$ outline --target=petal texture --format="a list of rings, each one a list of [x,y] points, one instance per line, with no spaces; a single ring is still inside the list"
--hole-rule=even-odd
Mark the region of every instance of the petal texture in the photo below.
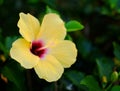
[[[30,43],[25,40],[21,38],[19,39],[18,39],[14,42],[10,51],[10,53],[11,57],[20,63],[23,67],[28,68],[33,68],[39,61],[40,60],[39,57],[38,57],[34,55],[30,52]]]
[[[36,72],[39,77],[44,79],[48,81],[49,82],[55,81],[59,79],[61,76],[64,70],[62,66],[56,59],[56,58],[50,55],[47,55],[43,60],[39,61],[39,62],[34,68]]]
[[[57,43],[53,46],[51,46],[51,48],[49,49],[51,49],[50,53],[54,56],[56,57],[56,58],[63,66],[64,67],[66,68],[71,66],[76,60],[77,52],[77,50],[73,42],[66,40],[61,41],[55,42]]]
[[[64,27],[64,23],[57,14],[53,14],[51,13],[49,14],[48,14],[44,16],[40,31],[40,33],[38,35],[38,40],[40,38],[45,40],[56,39],[64,39],[66,35],[66,28]]]
[[[37,34],[38,34],[38,33],[40,29],[40,25],[38,20],[34,17],[28,13],[29,14],[20,13],[19,17],[20,15],[20,18],[18,22],[18,26],[20,30],[19,31],[22,36],[28,41],[31,41],[35,39]]]

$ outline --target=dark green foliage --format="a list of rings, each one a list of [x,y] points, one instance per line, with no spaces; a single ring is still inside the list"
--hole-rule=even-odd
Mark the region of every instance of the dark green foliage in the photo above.
[[[113,86],[111,90],[112,91],[120,91],[120,86],[116,86],[118,85],[114,86]]]
[[[87,75],[84,79],[83,77],[83,80],[79,83],[85,85],[89,88],[89,91],[101,91],[101,88],[100,88],[98,83],[93,76],[88,75],[88,77]]]
[[[120,34],[120,0],[0,0],[0,91],[120,91]],[[67,28],[67,33],[66,40],[70,40],[75,43],[78,50],[77,60],[75,64],[73,64],[70,68],[66,68],[63,75],[57,82],[49,83],[44,80],[38,78],[36,74],[33,69],[27,70],[22,68],[17,62],[10,58],[9,52],[12,45],[12,42],[18,38],[20,34],[19,35],[19,30],[17,26],[17,23],[19,19],[19,12],[30,13],[41,21],[43,17],[46,13],[55,13],[59,14],[62,19],[63,19],[65,23],[65,27]],[[4,80],[7,79],[7,82]],[[5,78],[1,77],[4,76]]]
[[[3,75],[4,76],[8,79],[8,84],[12,86],[14,88],[6,88],[10,91],[17,91],[15,90],[20,91],[26,91],[27,89],[26,90],[27,85],[25,83],[25,74],[23,68],[21,68],[21,67],[18,63],[14,61],[10,61],[9,63],[5,65],[2,69],[2,72],[1,72]]]
[[[71,32],[79,30],[81,30],[85,27],[77,21],[73,20],[72,20],[68,22],[67,22],[65,26],[66,26],[67,30],[67,32]]]

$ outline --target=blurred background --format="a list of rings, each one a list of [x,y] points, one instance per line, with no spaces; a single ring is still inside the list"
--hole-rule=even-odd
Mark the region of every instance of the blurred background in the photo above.
[[[120,85],[119,87],[120,81],[119,77],[120,65],[120,0],[0,0],[0,91],[120,91]],[[44,80],[38,78],[36,74],[33,69],[27,70],[23,68],[15,61],[11,59],[9,55],[9,51],[11,47],[12,42],[17,39],[20,35],[18,31],[17,23],[19,19],[19,12],[29,13],[33,15],[41,21],[43,16],[44,16],[49,8],[58,12],[63,20],[67,22],[71,20],[76,20],[80,22],[85,28],[80,31],[68,32],[69,38],[75,43],[78,50],[78,54],[76,63],[70,68],[66,69],[61,79],[56,82],[49,83]]]

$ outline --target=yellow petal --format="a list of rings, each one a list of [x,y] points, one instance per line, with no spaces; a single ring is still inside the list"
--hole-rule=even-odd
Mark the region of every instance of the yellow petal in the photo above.
[[[63,66],[64,67],[66,68],[71,66],[76,60],[77,52],[77,50],[74,43],[70,41],[65,40],[63,41],[57,41],[55,45],[53,46],[51,46],[51,51],[49,52],[51,52],[53,56],[57,57],[56,58]]]
[[[23,67],[28,68],[33,68],[38,62],[40,60],[39,57],[38,57],[34,55],[30,52],[30,43],[25,40],[21,38],[19,39],[18,39],[14,42],[10,51],[10,53],[11,57],[21,64]]]
[[[48,14],[44,16],[40,31],[38,35],[38,40],[39,38],[44,40],[55,39],[60,39],[60,40],[65,38],[66,34],[66,29],[64,25],[64,23],[58,15],[56,14],[48,13],[50,14]]]
[[[40,29],[40,25],[38,20],[34,17],[28,13],[28,14],[21,13],[19,14],[20,18],[18,22],[18,26],[20,30],[19,31],[22,36],[28,41],[31,41],[35,39],[37,34],[38,34],[38,33]]]
[[[64,70],[62,66],[56,59],[55,57],[54,59],[54,57],[50,55],[46,55],[44,59],[40,61],[39,62],[34,68],[36,72],[39,77],[48,81],[48,82],[57,81],[61,76]]]

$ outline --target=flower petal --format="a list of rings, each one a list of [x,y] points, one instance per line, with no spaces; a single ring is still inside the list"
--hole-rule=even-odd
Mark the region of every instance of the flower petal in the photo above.
[[[64,25],[64,23],[57,14],[54,14],[50,13],[44,16],[40,31],[38,35],[38,40],[39,38],[42,39],[46,40],[53,39],[60,39],[60,40],[65,38],[66,34],[66,29]]]
[[[19,39],[18,39],[14,42],[10,51],[10,53],[11,57],[21,64],[23,67],[28,68],[33,68],[38,62],[40,60],[39,57],[38,57],[34,55],[30,52],[30,43],[25,40],[21,38]]]
[[[64,70],[62,66],[56,59],[56,58],[50,55],[46,55],[46,56],[43,60],[39,61],[39,62],[34,68],[36,72],[39,77],[44,79],[48,81],[48,82],[57,81],[61,76]]]
[[[51,46],[51,51],[50,51],[52,55],[56,57],[56,58],[63,66],[63,67],[67,68],[71,66],[76,60],[77,52],[77,50],[73,42],[66,40],[62,41],[55,42],[57,43],[53,46]]]
[[[40,29],[40,25],[38,20],[34,17],[28,13],[29,14],[20,13],[19,17],[20,15],[20,18],[18,22],[18,26],[20,30],[19,31],[22,36],[28,41],[31,41],[35,39],[37,34],[38,34],[38,33]]]

